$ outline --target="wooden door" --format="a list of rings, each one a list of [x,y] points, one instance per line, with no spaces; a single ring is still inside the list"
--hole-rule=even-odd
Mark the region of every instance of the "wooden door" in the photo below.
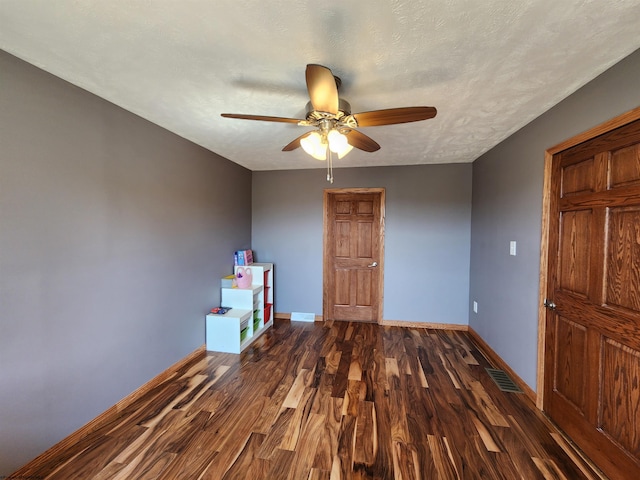
[[[547,289],[548,303],[545,330],[543,410],[612,478],[640,478],[640,119],[552,155],[551,176],[548,280]]]
[[[324,237],[324,319],[370,322],[380,322],[382,313],[384,214],[384,189],[353,189],[349,190],[326,190],[324,202],[325,210]]]

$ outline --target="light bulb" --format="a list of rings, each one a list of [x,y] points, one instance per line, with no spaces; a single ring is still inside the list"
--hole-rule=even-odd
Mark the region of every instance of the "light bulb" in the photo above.
[[[311,155],[311,156],[317,160],[324,161],[326,160],[326,149],[324,149],[320,151]]]
[[[308,154],[313,156],[318,147],[321,143],[321,138],[318,132],[314,131],[305,137],[300,140],[300,143],[302,147]]]
[[[349,153],[353,148],[354,147],[347,143],[346,148],[345,147],[342,151],[338,152],[338,158],[341,159]]]
[[[349,144],[347,136],[343,134],[336,130],[331,130],[328,135],[328,139],[330,148],[332,152],[337,153],[339,159],[341,159],[351,151],[353,147]]]
[[[322,143],[322,137],[319,132],[315,131],[300,140],[300,144],[305,151],[307,153],[317,160],[326,160],[326,143]]]
[[[339,153],[347,148],[348,144],[346,136],[336,130],[331,130],[328,135],[328,139],[330,150],[335,153]]]

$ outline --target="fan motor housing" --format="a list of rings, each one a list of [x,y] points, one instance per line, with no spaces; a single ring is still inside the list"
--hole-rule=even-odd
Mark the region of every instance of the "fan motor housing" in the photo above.
[[[339,97],[338,102],[338,111],[335,115],[327,112],[321,112],[314,110],[312,103],[308,102],[306,106],[306,119],[309,120],[325,118],[332,118],[339,119],[343,117],[347,116],[351,114],[351,107],[348,101],[347,101]]]

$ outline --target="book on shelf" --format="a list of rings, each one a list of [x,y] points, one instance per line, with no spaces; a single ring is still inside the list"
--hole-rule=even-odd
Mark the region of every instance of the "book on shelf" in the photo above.
[[[239,250],[234,253],[234,264],[237,266],[247,266],[253,264],[253,255],[252,250]]]

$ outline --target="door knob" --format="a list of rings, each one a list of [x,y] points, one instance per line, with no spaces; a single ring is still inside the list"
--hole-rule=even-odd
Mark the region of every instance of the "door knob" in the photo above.
[[[554,310],[556,309],[556,305],[554,302],[547,299],[546,298],[543,305],[547,308]]]
[[[377,267],[378,263],[374,261],[372,264],[368,265],[369,268],[376,267]]]

